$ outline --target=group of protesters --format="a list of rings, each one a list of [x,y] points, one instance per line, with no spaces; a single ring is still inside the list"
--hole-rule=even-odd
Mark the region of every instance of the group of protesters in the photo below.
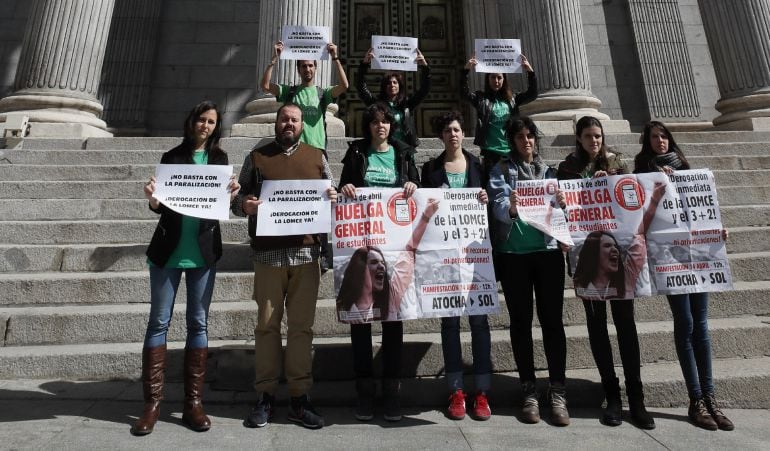
[[[551,425],[569,426],[566,371],[567,345],[563,320],[565,259],[569,246],[531,226],[519,216],[516,186],[518,180],[594,178],[631,172],[621,154],[608,149],[600,120],[587,116],[576,122],[576,149],[554,169],[546,164],[539,152],[542,135],[533,119],[519,114],[519,107],[537,98],[537,78],[531,64],[523,54],[520,61],[527,78],[527,91],[513,95],[507,73],[485,73],[484,90],[470,91],[468,77],[478,61],[472,56],[460,73],[461,96],[477,110],[474,144],[480,148],[480,158],[463,147],[465,125],[461,113],[450,110],[433,118],[433,130],[444,146],[443,152],[417,169],[415,155],[418,142],[413,112],[430,91],[431,73],[425,57],[417,50],[420,86],[409,94],[402,73],[385,72],[377,95],[369,91],[365,80],[373,55],[370,49],[357,70],[356,89],[367,107],[362,120],[362,138],[349,143],[338,185],[325,193],[334,204],[340,195],[353,198],[358,187],[400,188],[407,199],[419,188],[478,188],[478,201],[487,205],[495,266],[510,317],[510,340],[521,386],[520,420],[528,424],[541,421],[540,403],[544,400]],[[244,427],[261,428],[272,422],[280,377],[284,376],[289,394],[288,419],[313,430],[324,426],[324,418],[311,403],[313,327],[320,281],[323,240],[319,235],[257,236],[255,230],[263,180],[334,179],[326,156],[325,108],[350,87],[335,44],[326,46],[340,83],[326,89],[315,85],[317,61],[295,61],[301,84],[293,86],[271,83],[272,73],[284,46],[279,41],[259,86],[283,104],[276,113],[275,140],[252,150],[246,157],[239,176],[228,184],[233,214],[248,217],[254,268],[253,297],[257,304],[255,336],[255,404],[244,420]],[[208,353],[207,321],[222,244],[219,222],[182,216],[153,198],[156,180],[151,177],[143,189],[151,210],[161,216],[146,255],[150,269],[151,309],[142,354],[143,412],[130,431],[137,436],[151,433],[158,419],[164,381],[167,333],[182,273],[187,285],[187,336],[184,357],[184,407],[182,421],[193,430],[206,431],[212,426],[201,402]],[[404,326],[397,316],[399,301],[414,274],[414,251],[438,205],[430,203],[416,224],[403,256],[389,269],[381,250],[373,246],[360,249],[352,257],[345,274],[356,283],[340,289],[336,301],[361,319],[350,324],[357,404],[353,415],[362,422],[375,418],[377,386],[374,376],[371,320],[382,321],[382,414],[386,421],[401,421],[400,382]],[[600,421],[609,427],[622,424],[622,400],[607,327],[607,301],[612,313],[625,380],[630,420],[640,428],[653,429],[656,423],[644,405],[639,342],[634,317],[633,285],[614,286],[615,273],[634,270],[633,252],[622,253],[612,234],[596,232],[588,235],[579,259],[591,260],[590,253],[606,255],[607,264],[575,271],[574,281],[587,289],[583,302],[591,350],[600,375],[606,403]],[[689,419],[704,429],[734,429],[715,399],[711,371],[711,348],[707,322],[707,293],[668,296],[674,319],[674,341],[690,399]],[[441,340],[449,398],[446,413],[449,418],[485,420],[492,416],[488,396],[492,388],[491,336],[487,315],[469,315],[474,385],[472,393],[464,388],[460,317],[441,318]],[[193,108],[185,122],[183,143],[162,155],[161,164],[228,164],[227,155],[220,147],[221,115],[215,104],[205,101]],[[691,167],[665,124],[652,121],[644,128],[642,150],[636,157],[634,172],[671,172]],[[545,398],[538,395],[531,324],[536,310],[549,372]],[[611,290],[622,295],[612,301],[598,300],[589,293]],[[556,191],[555,202],[566,209],[564,193]],[[650,205],[654,209],[663,192],[654,190]],[[285,310],[286,342],[284,351],[281,329]],[[646,216],[638,233],[643,235],[649,220]]]

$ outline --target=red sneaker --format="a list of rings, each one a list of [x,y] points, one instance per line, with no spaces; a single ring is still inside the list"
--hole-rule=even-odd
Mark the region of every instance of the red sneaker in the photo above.
[[[486,394],[483,392],[479,392],[474,396],[473,407],[471,413],[471,417],[476,420],[481,421],[488,420],[491,416],[491,410],[489,406]]]
[[[466,396],[460,388],[450,395],[449,400],[449,405],[447,415],[450,419],[456,420],[460,420],[464,419],[466,413],[465,398]]]

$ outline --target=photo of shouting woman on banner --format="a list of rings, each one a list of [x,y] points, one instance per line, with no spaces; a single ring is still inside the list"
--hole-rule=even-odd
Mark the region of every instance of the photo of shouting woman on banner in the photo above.
[[[430,200],[415,228],[405,250],[400,253],[390,273],[384,254],[378,247],[371,246],[358,248],[352,256],[345,271],[337,300],[337,310],[346,312],[347,323],[365,323],[378,320],[385,321],[397,320],[403,294],[414,279],[415,259],[414,254],[432,217],[438,209],[439,201]]]
[[[573,279],[577,296],[584,300],[597,301],[604,301],[612,299],[633,299],[638,277],[645,265],[647,252],[645,234],[655,214],[659,202],[665,191],[665,185],[661,183],[656,183],[648,206],[644,213],[643,219],[629,246],[624,250],[612,233],[605,231],[593,231],[587,235],[580,250]]]

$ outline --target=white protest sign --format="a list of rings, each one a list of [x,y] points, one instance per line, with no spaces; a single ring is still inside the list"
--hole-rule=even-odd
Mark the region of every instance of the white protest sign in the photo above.
[[[570,245],[574,245],[569,233],[564,214],[555,197],[559,182],[555,179],[544,179],[542,180],[519,180],[516,184],[516,189],[518,200],[517,210],[520,218],[536,229],[553,237],[560,242]]]
[[[331,202],[326,192],[331,185],[331,180],[266,180],[262,182],[260,197],[261,203],[258,208],[256,231],[256,236],[275,236],[298,235],[321,233],[328,233],[331,228]]]
[[[373,69],[405,71],[417,71],[417,65],[416,60],[418,44],[417,38],[392,36],[385,36],[373,35],[372,40],[373,56],[371,65]]]
[[[474,71],[482,73],[521,73],[522,69],[520,61],[521,51],[520,39],[475,39],[475,52],[477,63]]]
[[[329,55],[327,48],[327,44],[331,43],[329,27],[317,26],[284,26],[282,30],[282,41],[284,46],[280,56],[281,59],[288,60],[317,60],[328,59]]]
[[[156,167],[156,188],[153,197],[172,210],[183,215],[205,219],[225,220],[229,218],[230,194],[227,189],[233,170],[232,165],[162,164]]]
[[[497,313],[499,308],[485,205],[477,200],[479,189],[419,189],[409,198],[404,198],[402,189],[356,188],[356,199],[343,197],[335,207],[332,242],[334,247],[335,290],[338,295],[338,320],[349,323]]]

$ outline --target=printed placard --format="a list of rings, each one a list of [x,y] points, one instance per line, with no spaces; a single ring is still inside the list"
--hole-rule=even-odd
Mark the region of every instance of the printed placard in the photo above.
[[[289,60],[321,60],[330,58],[327,48],[327,44],[331,43],[329,27],[321,26],[284,26],[282,30],[282,41],[284,45],[283,50],[280,55],[280,59]]]
[[[407,71],[417,71],[417,65],[416,60],[418,44],[418,38],[391,36],[386,36],[372,35],[373,58],[371,63],[372,69]]]
[[[170,209],[178,213],[188,216],[205,219],[225,220],[229,218],[230,194],[228,188],[233,171],[233,166],[229,165],[168,164],[161,164],[156,167],[156,188],[153,197]]]
[[[522,73],[522,68],[520,60],[521,52],[521,44],[519,39],[475,39],[474,44],[477,63],[474,71],[482,73]]]
[[[556,195],[558,188],[558,181],[554,179],[543,179],[541,180],[519,180],[516,184],[516,191],[518,198],[518,204],[517,209],[519,217],[533,227],[565,244],[574,245],[568,229],[564,213],[561,209],[556,199]]]
[[[331,180],[266,180],[262,182],[260,198],[263,202],[258,206],[256,232],[256,236],[278,236],[328,233],[331,228],[331,202],[326,191],[331,185]]]
[[[402,189],[357,188],[355,200],[343,197],[335,207],[333,234],[335,280],[338,320],[349,323],[495,313],[499,308],[485,205],[478,202],[478,189],[419,189],[409,198],[405,198]]]

